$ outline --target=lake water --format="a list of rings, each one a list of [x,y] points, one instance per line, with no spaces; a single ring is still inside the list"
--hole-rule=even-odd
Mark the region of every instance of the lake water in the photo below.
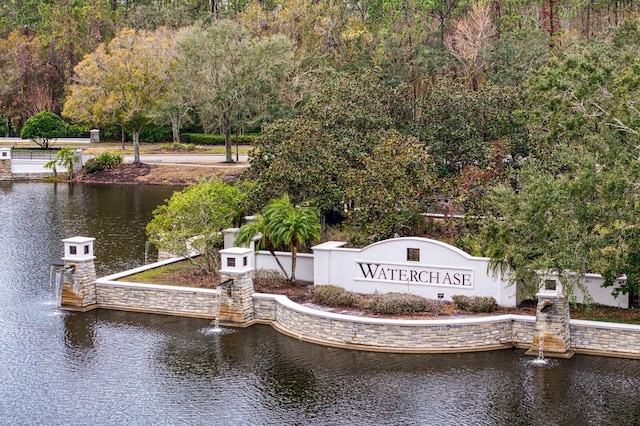
[[[552,360],[545,367],[536,367],[522,350],[461,354],[419,355],[370,353],[323,347],[288,338],[265,326],[226,330],[220,334],[211,334],[205,320],[101,310],[84,313],[67,313],[56,310],[51,279],[51,264],[59,262],[63,254],[61,239],[73,236],[95,237],[96,267],[100,276],[145,263],[145,226],[154,208],[168,198],[174,188],[150,186],[111,186],[0,182],[0,369],[0,425],[470,425],[631,425],[640,423],[640,361],[576,355],[572,360]]]

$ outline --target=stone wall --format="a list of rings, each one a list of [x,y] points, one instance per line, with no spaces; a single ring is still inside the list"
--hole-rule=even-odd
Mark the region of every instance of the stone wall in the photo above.
[[[579,320],[571,320],[570,324],[571,334],[571,347],[578,353],[585,353],[597,355],[616,356],[631,358],[640,358],[640,325],[608,323]]]
[[[512,315],[467,319],[408,321],[355,317],[311,309],[297,304],[283,296],[255,293],[254,298],[254,315],[256,322],[270,324],[279,331],[303,341],[339,347],[377,351],[400,352],[457,352],[491,350],[512,347],[529,348],[534,341],[536,318],[532,316]],[[577,320],[571,320],[571,349],[577,353],[632,358],[640,358],[640,326]]]
[[[217,290],[171,286],[163,286],[159,285],[97,280],[96,285],[97,307],[102,308],[185,316],[213,319],[217,316],[218,304],[218,294]]]
[[[9,180],[12,178],[11,165],[11,160],[9,159],[1,159],[0,157],[0,180]]]
[[[262,294],[254,294],[255,320],[262,322],[272,322],[273,327],[284,333],[305,341],[341,347],[379,351],[408,352],[457,352],[490,350],[506,348],[514,346],[513,327],[513,315],[468,319],[436,320],[393,320],[347,316],[308,308],[292,302],[287,297]]]
[[[220,290],[146,284],[117,281],[129,275],[179,260],[172,259],[95,280],[95,303],[90,307],[215,319],[217,317],[235,325],[246,326],[256,323],[269,324],[281,332],[303,341],[344,348],[376,351],[418,353],[461,352],[492,350],[515,347],[528,349],[534,342],[536,331],[536,318],[532,316],[509,315],[441,320],[397,320],[340,315],[299,305],[282,295],[253,293],[251,274],[247,271],[224,276],[233,279],[233,284],[221,286]],[[577,353],[634,358],[640,358],[640,326],[575,320],[570,320],[570,347]],[[76,263],[76,280],[86,275],[80,265]],[[83,294],[83,299],[90,300],[94,295]]]
[[[220,278],[222,283],[230,282],[230,285],[221,285],[221,302],[219,317],[220,322],[224,324],[240,324],[245,325],[253,320],[253,314],[254,312],[252,295],[254,294],[253,283],[253,271],[248,271],[244,273],[221,273]]]
[[[63,268],[68,269],[68,272],[62,272],[61,307],[72,310],[79,310],[81,311],[89,309],[96,303],[96,287],[94,283],[96,279],[96,274],[95,265],[92,259],[85,261],[65,261]]]

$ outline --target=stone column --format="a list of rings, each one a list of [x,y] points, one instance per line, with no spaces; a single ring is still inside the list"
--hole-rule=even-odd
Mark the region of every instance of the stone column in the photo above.
[[[11,148],[0,148],[0,180],[12,180],[11,157]]]
[[[543,357],[570,358],[575,354],[570,345],[570,313],[569,306],[562,293],[562,286],[554,280],[545,280],[536,296],[538,300],[535,329],[531,348],[527,351],[527,355],[539,356],[542,352]]]
[[[64,263],[62,271],[62,287],[60,308],[73,311],[87,311],[93,309],[97,303],[95,282],[97,277],[96,274],[93,251],[93,246],[94,238],[82,237],[74,237],[62,240],[65,248],[65,255],[62,259]]]
[[[90,143],[96,143],[100,142],[100,130],[98,129],[91,129],[90,132]]]
[[[219,320],[221,324],[235,325],[244,326],[249,324],[254,319],[253,296],[254,291],[253,280],[253,250],[249,248],[239,248],[236,247],[222,250],[221,251],[222,268],[220,270],[220,279],[222,288],[219,315]]]
[[[74,157],[72,162],[71,169],[73,173],[77,173],[81,171],[83,167],[82,152],[82,150],[78,149],[77,148],[74,152]]]

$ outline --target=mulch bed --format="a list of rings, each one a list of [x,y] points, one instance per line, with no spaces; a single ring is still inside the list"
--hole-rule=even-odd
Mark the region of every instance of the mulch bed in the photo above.
[[[185,186],[190,184],[197,183],[199,179],[208,179],[214,177],[219,177],[223,180],[229,182],[235,182],[239,177],[243,169],[234,168],[198,166],[194,164],[186,166],[182,165],[170,165],[144,164],[139,165],[125,164],[113,169],[96,172],[89,174],[83,172],[77,173],[70,182],[94,183],[117,184],[155,184]]]

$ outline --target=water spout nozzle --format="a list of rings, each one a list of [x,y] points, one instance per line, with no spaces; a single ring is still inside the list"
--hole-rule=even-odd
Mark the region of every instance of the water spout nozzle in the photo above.
[[[234,279],[229,279],[225,281],[220,283],[219,286],[225,288],[227,291],[227,293],[230,297],[231,295],[231,287],[232,287],[234,283]]]
[[[552,304],[547,304],[539,311],[542,313],[547,313],[554,308]]]

